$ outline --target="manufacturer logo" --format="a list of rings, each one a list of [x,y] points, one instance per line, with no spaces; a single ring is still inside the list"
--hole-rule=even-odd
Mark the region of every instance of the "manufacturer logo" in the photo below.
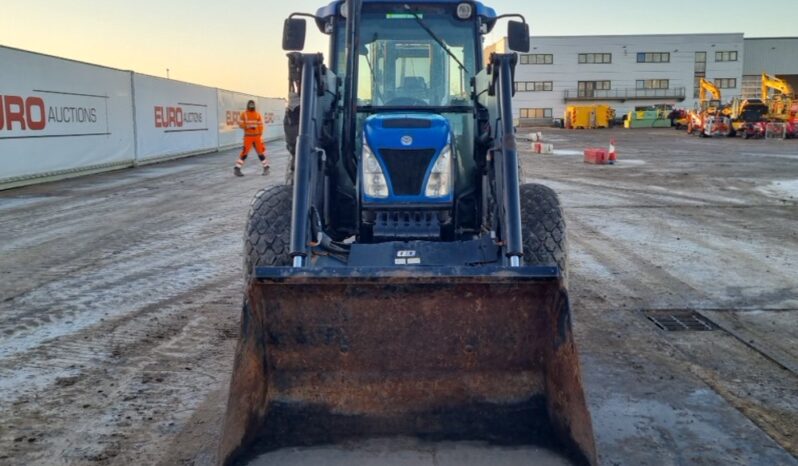
[[[404,146],[410,146],[412,145],[414,141],[412,137],[408,135],[401,137],[401,144]]]

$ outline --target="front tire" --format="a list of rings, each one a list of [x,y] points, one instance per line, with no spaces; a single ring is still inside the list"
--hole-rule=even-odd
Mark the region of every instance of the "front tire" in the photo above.
[[[244,239],[244,277],[248,283],[253,273],[254,267],[261,266],[286,266],[291,265],[290,250],[290,234],[292,203],[292,186],[281,185],[263,189],[257,193],[251,203]]]
[[[567,277],[567,251],[566,228],[563,214],[557,194],[551,189],[541,184],[525,184],[520,187],[521,203],[521,216],[524,239],[524,260],[527,265],[549,265],[557,265],[563,277]]]

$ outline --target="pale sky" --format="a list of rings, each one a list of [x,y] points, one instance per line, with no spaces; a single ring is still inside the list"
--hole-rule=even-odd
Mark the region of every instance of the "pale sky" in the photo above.
[[[293,11],[313,12],[328,0],[253,1],[249,0],[2,0],[0,11],[0,45],[4,45],[163,77],[169,67],[171,78],[265,96],[286,96],[286,60],[280,46],[283,20]],[[798,36],[794,15],[796,0],[770,0],[764,7],[751,0],[672,0],[668,1],[574,0],[561,1],[513,0],[483,1],[503,13],[523,13],[531,24],[533,35],[562,35],[742,32],[748,37]],[[309,31],[308,51],[326,51],[325,37],[313,26]]]

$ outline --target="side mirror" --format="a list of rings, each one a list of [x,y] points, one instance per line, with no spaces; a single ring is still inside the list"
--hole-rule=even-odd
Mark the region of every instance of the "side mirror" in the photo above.
[[[284,51],[301,51],[304,49],[306,36],[307,24],[305,19],[297,18],[289,18],[284,21],[283,39],[282,46]]]
[[[508,21],[508,46],[510,50],[523,53],[526,53],[530,51],[530,29],[528,23],[517,21]]]

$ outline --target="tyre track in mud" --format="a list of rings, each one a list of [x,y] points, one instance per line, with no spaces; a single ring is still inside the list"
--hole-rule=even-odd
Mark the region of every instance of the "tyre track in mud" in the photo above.
[[[136,259],[130,256],[132,247],[137,247],[141,254],[151,253],[148,247],[153,236],[167,235],[179,220],[172,217],[171,212],[189,212],[197,207],[193,204],[194,195],[191,189],[177,190],[169,188],[170,180],[158,180],[152,191],[167,189],[172,192],[151,194],[143,198],[133,196],[109,202],[103,197],[102,206],[85,212],[81,209],[73,210],[71,199],[62,203],[60,199],[53,202],[59,205],[56,211],[65,213],[59,217],[46,210],[39,215],[29,214],[34,219],[43,218],[45,222],[27,226],[23,220],[3,217],[1,224],[6,237],[10,225],[26,229],[17,237],[22,237],[31,247],[19,247],[15,241],[3,241],[2,262],[9,265],[8,270],[12,270],[13,264],[26,263],[25,267],[19,268],[19,273],[25,275],[25,280],[13,280],[13,273],[5,285],[18,285],[33,282],[32,286],[37,286],[42,282],[37,273],[31,274],[31,270],[46,272],[45,278],[58,276],[110,261],[118,263],[124,254],[126,259]],[[194,185],[202,183],[199,173],[187,180]],[[124,216],[115,215],[120,208],[126,212]],[[106,217],[114,218],[114,222],[101,222]],[[86,195],[80,190],[75,190],[74,196]],[[102,238],[99,244],[88,239]],[[143,183],[151,183],[150,179],[143,179]],[[0,288],[5,295],[9,290]],[[76,203],[83,204],[79,197]],[[206,188],[217,189],[214,185]],[[223,216],[215,221],[223,221]],[[151,170],[157,167],[146,167]],[[239,193],[229,193],[233,196]]]
[[[645,330],[641,309],[691,309],[760,310],[776,305],[775,312],[785,312],[778,304],[786,299],[794,301],[797,297],[795,288],[789,288],[764,296],[748,296],[744,293],[732,294],[724,302],[717,292],[704,290],[700,284],[678,276],[657,264],[662,262],[661,257],[647,258],[623,246],[587,223],[574,218],[569,218],[571,243],[579,253],[571,257],[583,266],[590,262],[603,265],[609,273],[602,279],[598,279],[593,267],[587,266],[592,272],[583,275],[584,268],[576,266],[573,291],[578,302],[593,305],[601,302],[622,308],[619,312],[628,314],[627,320],[638,320],[635,326]],[[724,332],[716,332],[710,335],[674,335],[653,343],[659,353],[669,354],[670,358],[680,363],[754,423],[791,454],[798,455],[798,377],[773,364],[766,355],[756,352]],[[757,256],[745,254],[737,258],[732,258],[732,262],[752,265]],[[638,364],[649,365],[653,362],[640,352]],[[591,328],[589,338],[598,341],[601,337]],[[583,311],[587,315],[605,311],[597,309]],[[649,331],[653,340],[659,337],[652,327]],[[637,350],[630,344],[628,351],[633,355]],[[700,239],[694,238],[697,244],[701,244]],[[732,246],[725,251],[735,251]],[[634,360],[627,354],[626,360]],[[705,243],[709,248],[715,244]]]
[[[242,284],[241,238],[250,197],[261,187],[282,182],[286,159],[283,149],[272,154],[273,174],[269,177],[253,176],[256,164],[248,160],[249,176],[239,180],[232,176],[233,151],[0,193],[0,270],[8,271],[0,276],[0,454],[0,464],[156,464],[210,393],[226,389],[238,325]],[[2,205],[4,200],[39,199],[18,207]]]
[[[645,389],[628,391],[625,400],[667,400],[673,397],[658,395],[657,390],[682,390],[667,380],[692,375],[752,422],[774,442],[753,441],[753,432],[738,423],[727,427],[725,440],[716,436],[717,446],[698,457],[669,460],[674,451],[698,447],[677,439],[679,429],[659,430],[668,436],[651,449],[660,453],[662,463],[739,464],[793,464],[774,454],[776,444],[794,456],[798,455],[798,378],[725,332],[667,334],[659,331],[639,311],[649,309],[693,309],[720,312],[781,312],[798,307],[798,283],[794,272],[798,263],[798,236],[796,230],[798,207],[793,196],[766,196],[757,187],[787,177],[798,177],[798,170],[781,161],[772,165],[758,162],[727,163],[735,154],[708,163],[704,154],[695,154],[695,160],[680,158],[673,151],[652,170],[652,162],[638,145],[627,150],[648,162],[633,176],[612,167],[583,167],[576,158],[572,164],[543,160],[542,181],[555,187],[563,197],[568,227],[577,339],[590,362],[613,360],[622,361]],[[602,410],[612,398],[595,386],[593,409],[597,409],[599,443],[604,445],[603,461],[634,461],[640,450],[618,455],[616,439]],[[655,429],[664,418],[639,423],[643,429]],[[589,364],[586,371],[596,380],[595,370]],[[724,442],[739,448],[718,449]],[[667,409],[679,411],[678,402]],[[724,172],[739,171],[729,178]]]
[[[265,179],[252,175],[258,163],[248,159],[244,180],[232,178],[233,151],[221,156],[208,156],[0,193],[0,464],[211,464],[238,330],[241,292],[241,238],[250,199]],[[534,172],[561,193],[569,227],[575,328],[590,371],[614,374],[627,370],[639,377],[639,390],[616,385],[596,417],[600,443],[610,444],[631,426],[654,429],[659,444],[641,446],[620,440],[653,464],[693,461],[694,445],[666,423],[711,425],[713,406],[674,405],[660,420],[648,407],[667,403],[668,380],[687,370],[754,422],[784,447],[793,427],[794,391],[789,390],[792,381],[749,354],[744,346],[718,333],[705,339],[663,337],[636,311],[648,307],[786,307],[797,298],[788,273],[796,266],[795,202],[754,193],[757,184],[790,176],[797,178],[793,160],[774,155],[766,161],[707,153],[714,148],[748,147],[736,141],[709,142],[689,139],[666,155],[648,146],[670,144],[678,135],[660,132],[617,132],[621,157],[643,158],[646,163],[608,168],[586,167],[576,158],[527,156],[527,173]],[[724,427],[722,438],[700,450],[733,464],[751,464],[762,444],[770,450],[771,464],[784,464],[756,427]],[[607,132],[559,132],[570,145],[598,144]],[[701,266],[706,262],[728,288],[683,271],[680,264]],[[733,269],[743,263],[775,285],[748,284]],[[286,157],[276,150],[269,184],[282,183]],[[730,452],[724,450],[741,432],[747,443]],[[604,453],[604,460],[628,464],[635,459]],[[713,354],[730,355],[731,363],[720,364]],[[762,143],[759,152],[787,150]],[[739,173],[756,168],[759,172],[738,180]],[[696,397],[718,403],[698,390]],[[748,366],[762,363],[760,372]]]
[[[650,387],[649,396],[654,395],[658,389],[645,379],[661,379],[665,374],[687,370],[719,395],[789,453],[795,456],[798,452],[798,379],[794,374],[784,372],[763,355],[755,352],[732,337],[721,332],[715,332],[711,335],[661,335],[647,322],[639,310],[648,308],[640,297],[651,296],[652,285],[606,286],[613,281],[587,280],[576,274],[575,300],[577,308],[577,332],[582,342],[590,341],[593,348],[606,345],[614,359],[625,361],[640,378],[641,385]],[[665,308],[691,308],[678,302],[684,300],[699,304],[712,303],[711,299],[700,298],[702,291],[678,279],[660,282],[675,302]],[[763,460],[764,453],[753,443],[745,446],[753,449],[749,457],[728,464],[791,464]],[[663,277],[661,271],[648,265],[631,269],[638,274],[637,280],[644,282],[653,277]],[[722,454],[715,452],[704,457],[708,464],[716,464]],[[599,440],[606,435],[604,420],[598,415]],[[609,258],[617,251],[611,249],[600,256],[602,260]],[[740,440],[730,436],[718,444]],[[658,447],[669,451],[664,445],[674,443],[673,438]],[[611,459],[618,459],[618,452],[611,449]],[[672,435],[673,431],[662,429],[662,434]],[[598,328],[594,327],[597,322],[605,322]],[[622,277],[614,277],[614,281],[623,281]],[[671,451],[680,451],[675,444]],[[683,458],[684,462],[693,463],[689,459]],[[606,306],[621,308],[609,310]],[[592,407],[602,406],[600,401]]]

